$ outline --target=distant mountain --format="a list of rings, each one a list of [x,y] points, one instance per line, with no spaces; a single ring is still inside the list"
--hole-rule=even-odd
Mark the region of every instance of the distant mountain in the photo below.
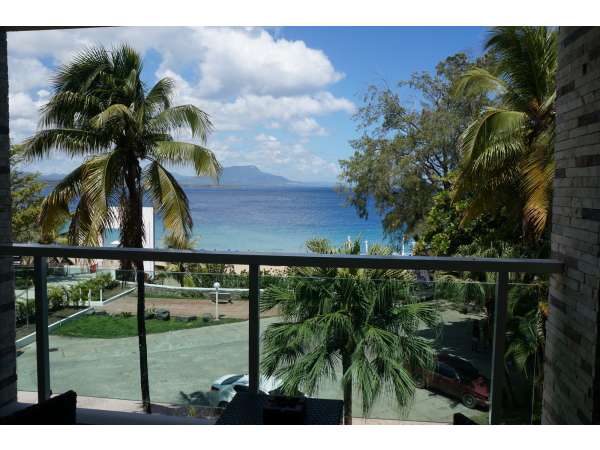
[[[290,180],[282,176],[275,175],[262,171],[255,166],[251,165],[237,166],[224,167],[220,176],[219,183],[217,183],[209,177],[186,176],[176,175],[176,177],[182,185],[191,187],[212,185],[235,186],[287,186],[302,185],[303,183]]]
[[[209,177],[186,176],[175,173],[175,177],[183,187],[216,186],[270,186],[274,187],[281,186],[332,186],[334,183],[320,182],[299,182],[288,179],[282,176],[276,175],[262,171],[257,167],[253,165],[246,165],[242,166],[236,166],[224,167],[218,184]],[[40,178],[51,186],[55,185],[64,178],[65,174],[43,174]]]
[[[40,179],[43,181],[52,185],[56,184],[62,180],[63,180],[66,175],[67,174],[63,174],[54,173],[50,174],[44,174],[40,175]]]

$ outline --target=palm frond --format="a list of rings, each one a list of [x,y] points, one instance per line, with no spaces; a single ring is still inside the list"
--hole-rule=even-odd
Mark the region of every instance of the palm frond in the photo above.
[[[208,114],[193,105],[180,105],[182,106],[171,107],[164,110],[155,117],[149,123],[149,128],[155,132],[163,133],[174,132],[187,128],[191,131],[193,137],[199,137],[201,143],[205,143],[208,135],[212,130],[213,127]]]
[[[57,93],[68,91],[84,93],[88,92],[91,86],[102,72],[112,67],[112,62],[108,51],[102,47],[85,48],[73,57],[70,63],[59,67],[56,74],[52,80],[53,88]]]
[[[151,89],[147,94],[145,104],[147,109],[152,112],[158,112],[169,109],[171,106],[171,101],[175,87],[175,83],[173,79],[166,77],[159,80]]]
[[[92,204],[93,214],[100,216],[105,228],[116,222],[116,215],[111,207],[117,204],[123,182],[123,173],[121,169],[125,163],[122,152],[117,149],[107,154],[91,158],[82,165],[83,173],[83,181],[82,185],[87,197]]]
[[[497,162],[498,158],[493,158],[485,153],[491,150],[500,150],[504,147],[513,148],[519,150],[519,142],[522,138],[522,133],[527,120],[527,115],[523,112],[497,108],[488,108],[465,131],[461,137],[460,144],[460,148],[463,153],[467,167],[482,158]],[[505,143],[505,145],[497,145],[500,143]],[[509,155],[513,153],[509,151]]]
[[[69,207],[70,203],[79,197],[81,189],[83,168],[80,166],[64,177],[62,181],[58,183],[42,202],[39,218],[38,218],[41,228],[41,232],[42,236],[48,236],[54,233],[56,226],[62,224],[71,217]]]
[[[44,128],[52,126],[60,128],[78,128],[82,126],[92,117],[98,114],[103,108],[101,99],[89,93],[84,94],[79,92],[65,91],[56,93],[41,109],[40,126]]]
[[[152,161],[144,171],[143,178],[144,186],[146,190],[150,195],[154,203],[154,207],[163,219],[165,229],[170,231],[173,236],[181,241],[187,240],[190,236],[193,223],[191,218],[187,196],[184,191],[172,175],[157,161]]]
[[[121,126],[125,126],[135,124],[135,118],[130,108],[122,104],[112,104],[91,119],[90,123],[93,128],[97,129],[101,129],[113,121],[119,121]]]
[[[213,152],[207,148],[194,144],[184,142],[170,141],[158,141],[153,148],[151,153],[153,158],[163,164],[168,164],[178,166],[193,165],[198,176],[209,176],[216,180],[220,174],[222,169]]]
[[[465,72],[458,78],[453,87],[453,94],[457,96],[480,94],[485,94],[492,92],[503,93],[507,88],[506,83],[500,78],[494,75],[486,69],[475,67]]]
[[[105,136],[86,130],[76,129],[58,129],[42,130],[32,137],[25,140],[22,144],[23,154],[26,159],[31,160],[47,156],[54,150],[62,151],[71,156],[85,156],[109,149],[110,143]]]

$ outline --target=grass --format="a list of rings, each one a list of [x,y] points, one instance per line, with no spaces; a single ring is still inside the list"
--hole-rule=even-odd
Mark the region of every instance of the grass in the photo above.
[[[85,316],[79,319],[69,322],[57,329],[53,330],[52,334],[71,337],[98,338],[116,338],[137,336],[137,320],[136,316],[129,317],[109,316]],[[244,319],[223,318],[218,321],[214,321],[204,322],[201,318],[190,322],[181,322],[173,319],[166,321],[151,319],[146,320],[146,330],[147,334],[159,333],[217,325],[239,322]]]
[[[52,324],[61,320],[79,311],[84,308],[66,307],[59,310],[49,311],[48,323]],[[24,323],[19,324],[16,328],[16,338],[17,340],[30,334],[36,332],[35,318],[31,318],[28,325]]]

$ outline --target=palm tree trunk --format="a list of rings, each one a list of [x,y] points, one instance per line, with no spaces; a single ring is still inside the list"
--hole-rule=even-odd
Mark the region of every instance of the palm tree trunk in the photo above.
[[[127,204],[122,209],[123,214],[121,222],[121,242],[124,247],[142,248],[144,232],[142,211],[143,205],[142,200],[141,169],[136,157],[132,157],[127,171],[126,180],[128,195]],[[140,371],[140,380],[143,408],[146,413],[151,413],[151,404],[149,386],[145,319],[145,281],[143,261],[135,261],[135,267],[137,271],[137,324]],[[132,261],[121,262],[122,268],[131,268]]]
[[[344,411],[344,425],[352,425],[352,378],[348,378],[348,382],[344,384],[343,389]],[[346,374],[351,364],[351,360],[350,353],[342,353],[342,368],[343,374]]]

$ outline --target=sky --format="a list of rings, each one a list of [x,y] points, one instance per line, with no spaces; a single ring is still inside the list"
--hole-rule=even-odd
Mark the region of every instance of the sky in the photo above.
[[[434,70],[436,64],[447,56],[462,51],[474,56],[481,54],[487,29],[479,27],[293,27],[271,28],[181,27],[161,28],[138,27],[22,32],[8,33],[11,139],[16,144],[36,132],[40,108],[51,96],[50,80],[54,71],[86,47],[101,45],[110,47],[126,42],[144,55],[143,81],[150,87],[160,78],[167,76],[176,80],[175,104],[194,104],[209,114],[215,128],[207,144],[224,166],[254,165],[264,171],[305,182],[334,182],[338,177],[340,159],[346,159],[353,153],[349,141],[359,136],[353,117],[369,84],[386,84],[392,86],[416,72]],[[52,157],[29,164],[25,169],[45,174],[68,173],[82,161],[56,153]],[[416,102],[414,95],[403,91],[403,102]],[[181,175],[193,175],[192,168],[176,168]]]

